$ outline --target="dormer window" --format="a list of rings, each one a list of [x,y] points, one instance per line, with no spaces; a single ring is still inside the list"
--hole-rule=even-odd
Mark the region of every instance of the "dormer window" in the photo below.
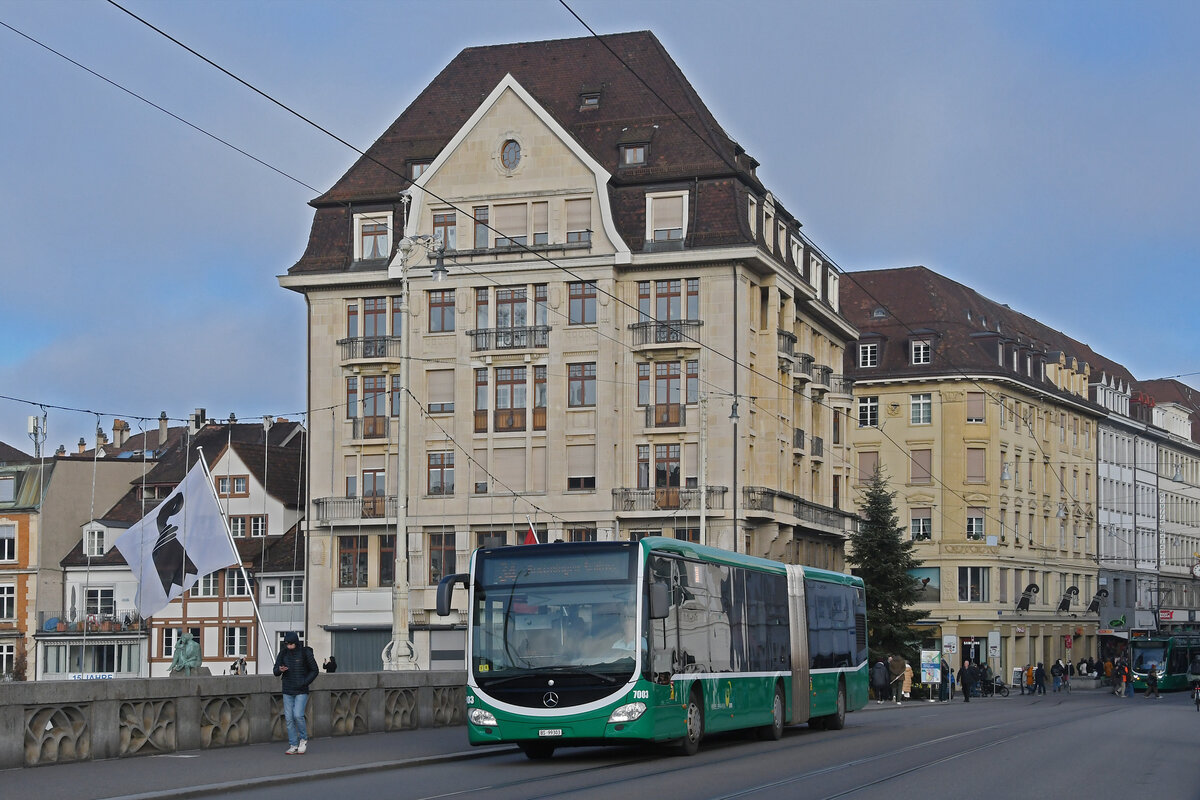
[[[84,555],[88,557],[100,557],[104,555],[104,531],[100,528],[86,531],[85,538],[85,551]]]
[[[600,103],[600,92],[585,92],[580,94],[580,111],[596,109]]]
[[[870,368],[878,366],[878,343],[860,343],[858,351],[858,366],[861,368]]]
[[[877,319],[881,319],[886,318],[887,314],[886,309],[880,307],[873,310],[872,314],[872,318]]]
[[[925,339],[911,341],[911,363],[915,365],[927,364],[931,363],[931,359],[932,349],[930,340]]]
[[[410,180],[415,181],[427,170],[431,163],[430,161],[409,162],[409,176]]]
[[[687,194],[680,193],[668,195],[647,195],[647,225],[646,240],[658,243],[667,242],[680,242],[684,238],[687,203]]]
[[[623,145],[621,148],[621,156],[620,165],[623,167],[629,167],[645,165],[647,158],[648,145],[644,144],[637,144],[635,145]]]
[[[390,254],[391,245],[390,238],[390,214],[355,214],[355,221],[356,229],[354,261],[386,259]]]

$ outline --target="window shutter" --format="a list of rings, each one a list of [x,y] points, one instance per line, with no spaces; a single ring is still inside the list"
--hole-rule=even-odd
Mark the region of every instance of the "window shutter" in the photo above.
[[[386,468],[386,456],[382,455],[366,455],[362,457],[362,466],[363,470],[381,470]]]
[[[877,469],[879,456],[878,452],[861,452],[859,455],[859,468],[858,483],[866,483],[872,480]]]
[[[932,452],[930,449],[912,450],[911,461],[911,481],[914,483],[928,483],[931,479],[931,458]]]
[[[495,488],[495,492],[506,492],[510,491],[521,492],[526,490],[526,452],[524,447],[518,448],[506,448],[494,450],[494,467],[492,471],[498,484]]]
[[[454,370],[434,370],[427,373],[428,387],[428,400],[430,405],[454,403]]]
[[[683,196],[654,198],[652,204],[653,224],[652,229],[657,230],[683,227]]]
[[[535,233],[539,232],[543,233],[548,231],[548,202],[536,202],[532,204],[533,208],[533,230]]]
[[[565,201],[565,230],[570,231],[579,231],[591,229],[591,199],[574,199]]]
[[[986,471],[985,462],[986,450],[982,448],[967,448],[967,482],[982,482],[986,480]]]
[[[967,392],[967,420],[983,420],[985,411],[984,402],[985,395],[981,392]]]
[[[566,447],[567,455],[567,477],[595,477],[595,445],[575,445]]]
[[[521,204],[498,205],[494,207],[495,215],[494,227],[498,230],[501,237],[509,238],[527,236],[527,218],[528,208],[527,204]]]

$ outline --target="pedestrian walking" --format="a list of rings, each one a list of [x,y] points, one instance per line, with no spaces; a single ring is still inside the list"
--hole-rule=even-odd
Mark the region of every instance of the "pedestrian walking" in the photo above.
[[[940,662],[940,671],[939,700],[946,703],[949,699],[949,695],[951,678],[951,670],[949,665],[944,656]]]
[[[1152,696],[1157,699],[1161,699],[1158,688],[1158,677],[1156,667],[1156,663],[1152,662],[1147,671],[1147,687],[1145,696],[1147,699]]]
[[[1126,673],[1126,669],[1122,660],[1118,659],[1117,663],[1113,668],[1113,676],[1112,680],[1113,686],[1113,694],[1119,697],[1123,697],[1125,691]]]
[[[305,754],[307,747],[307,729],[305,715],[310,685],[320,672],[311,648],[300,645],[297,633],[289,630],[284,637],[284,645],[276,658],[273,670],[274,675],[281,677],[283,707],[289,742],[288,755]]]
[[[979,674],[977,668],[968,660],[964,660],[963,664],[958,673],[958,681],[963,691],[964,702],[969,702],[973,690]]]
[[[902,680],[902,694],[904,699],[909,699],[913,680],[913,671],[911,665],[906,662]]]
[[[1063,665],[1061,659],[1057,659],[1051,667],[1051,675],[1053,679],[1053,692],[1055,693],[1059,692],[1062,686],[1064,671]]]
[[[1038,662],[1034,672],[1034,685],[1036,694],[1044,695],[1046,692],[1045,682],[1046,684],[1046,673],[1042,662]]]
[[[1024,678],[1025,684],[1028,692],[1031,696],[1035,694],[1035,689],[1034,678],[1035,672],[1033,664],[1026,664]]]
[[[882,704],[889,684],[888,670],[882,659],[876,662],[871,671],[871,679],[872,687],[875,693],[877,704]]]

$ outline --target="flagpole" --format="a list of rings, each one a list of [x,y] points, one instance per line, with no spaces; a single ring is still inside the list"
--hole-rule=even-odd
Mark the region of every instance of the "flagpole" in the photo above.
[[[262,636],[263,641],[267,646],[266,651],[268,655],[272,655],[273,649],[267,634],[248,574],[231,533],[226,515],[222,514],[222,523],[231,547],[237,558],[240,569],[248,591],[248,596],[252,605],[257,628]],[[210,472],[205,458],[202,449],[198,447],[199,461],[204,471],[206,479],[206,484],[220,508],[220,503],[217,497]],[[255,658],[256,674],[262,674],[257,672],[258,664],[258,659]]]

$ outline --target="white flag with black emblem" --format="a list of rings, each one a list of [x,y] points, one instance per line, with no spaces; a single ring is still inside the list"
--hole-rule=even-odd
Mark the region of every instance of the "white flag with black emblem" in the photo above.
[[[199,461],[169,497],[117,539],[115,546],[125,558],[138,582],[137,610],[144,619],[152,616],[193,586],[199,578],[240,561],[232,542],[212,486],[202,465]]]

